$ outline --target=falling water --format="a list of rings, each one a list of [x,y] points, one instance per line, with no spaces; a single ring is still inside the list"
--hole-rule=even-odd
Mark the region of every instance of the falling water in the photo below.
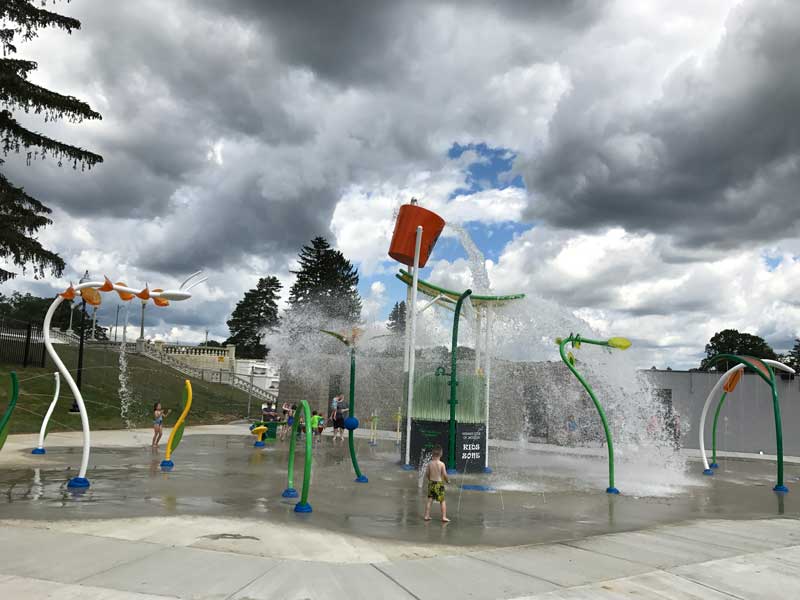
[[[120,415],[121,419],[125,422],[126,428],[130,430],[134,428],[134,424],[131,418],[131,408],[134,400],[132,392],[130,388],[128,364],[126,350],[126,337],[129,315],[128,304],[124,304],[124,326],[122,339],[119,352],[119,373],[118,377],[119,381]]]
[[[489,278],[485,263],[485,258],[472,239],[466,229],[459,225],[448,223],[447,226],[457,233],[460,242],[468,257],[468,262],[472,278],[472,282],[473,292],[480,294],[486,294],[491,291],[491,287]]]

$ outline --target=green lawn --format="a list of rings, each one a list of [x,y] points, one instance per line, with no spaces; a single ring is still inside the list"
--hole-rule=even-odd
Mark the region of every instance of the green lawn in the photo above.
[[[185,375],[149,359],[127,354],[127,364],[129,396],[128,422],[134,427],[149,427],[152,423],[153,404],[157,401],[172,412],[165,421],[168,426],[173,424],[180,413]],[[123,429],[129,424],[121,416],[119,353],[109,349],[86,348],[84,354],[84,366],[81,392],[86,404],[92,429]],[[20,397],[11,422],[11,433],[38,432],[41,422],[54,393],[54,367],[48,359],[46,368],[23,368],[19,365],[0,364],[0,415],[9,401],[9,371],[16,371],[20,381]],[[228,422],[246,415],[248,402],[247,394],[227,385],[209,383],[190,378],[193,390],[193,403],[187,424],[208,424]],[[66,383],[62,380],[59,401],[50,422],[49,431],[76,431],[80,429],[79,415],[68,413],[73,397]],[[74,378],[77,362],[77,348],[58,345],[56,349]],[[252,399],[253,415],[260,412],[260,401]]]

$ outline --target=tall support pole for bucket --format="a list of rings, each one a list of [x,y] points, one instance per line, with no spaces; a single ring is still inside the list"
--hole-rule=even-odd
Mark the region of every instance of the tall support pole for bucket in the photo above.
[[[489,465],[489,414],[491,381],[491,360],[492,326],[493,314],[491,304],[486,307],[486,321],[485,344],[484,350],[485,354],[485,451],[484,453],[485,457],[484,474],[493,472]]]
[[[413,279],[411,293],[411,304],[409,308],[411,318],[408,354],[408,373],[406,435],[406,444],[405,461],[403,468],[407,470],[413,470],[410,459],[411,437],[411,423],[413,403],[413,388],[415,368],[416,326],[417,311],[416,307],[419,269],[419,262],[423,230],[423,226],[417,226],[416,233],[413,275]]]

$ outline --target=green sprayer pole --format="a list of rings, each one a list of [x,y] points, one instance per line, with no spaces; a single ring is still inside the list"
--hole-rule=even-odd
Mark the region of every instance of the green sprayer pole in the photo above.
[[[473,293],[469,288],[460,295],[455,305],[451,349],[450,399],[449,442],[447,472],[455,472],[456,468],[456,415],[457,393],[457,356],[458,328],[461,308],[464,300]]]
[[[605,413],[591,388],[586,381],[567,358],[565,354],[564,349],[567,343],[575,341],[581,343],[586,343],[604,346],[609,346],[606,341],[593,340],[580,338],[576,339],[571,336],[560,342],[559,349],[560,355],[562,360],[583,386],[591,398],[600,417],[604,430],[608,449],[609,463],[609,485],[606,491],[611,494],[618,494],[619,490],[614,486],[614,461],[613,444]]]
[[[773,490],[779,492],[789,492],[784,483],[783,447],[782,426],[782,422],[777,387],[774,371],[771,366],[767,365],[770,378],[770,383],[772,394],[776,434],[777,468],[777,483]]]
[[[350,409],[349,416],[355,418],[355,385],[356,371],[355,346],[350,346],[350,373],[349,396],[349,403]],[[354,429],[348,429],[348,442],[351,459],[356,476],[355,481],[361,483],[367,483],[368,479],[360,471],[357,459],[354,441]]]
[[[311,476],[313,445],[311,422],[311,412],[307,400],[301,400],[299,410],[302,410],[304,416],[306,441],[303,482],[302,491],[299,502],[295,505],[294,512],[309,513],[313,510],[308,502],[309,487]],[[296,441],[299,425],[299,419],[296,414],[290,434],[290,441],[287,480],[287,487],[281,495],[286,498],[295,498],[299,496],[294,486],[294,470]]]
[[[712,429],[712,461],[711,468],[715,468],[718,466],[716,453],[717,445],[717,429],[718,419],[723,405],[726,399],[727,392],[723,392],[715,412]]]

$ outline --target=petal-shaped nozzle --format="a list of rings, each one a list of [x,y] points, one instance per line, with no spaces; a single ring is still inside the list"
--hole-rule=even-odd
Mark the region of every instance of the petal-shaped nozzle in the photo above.
[[[570,351],[569,353],[568,351],[567,358],[568,362],[573,366],[575,365],[575,359],[574,354]]]
[[[169,302],[167,299],[160,297],[157,293],[163,292],[164,289],[156,288],[152,290],[151,298],[156,306],[163,307],[169,306]]]
[[[59,294],[61,297],[67,300],[71,300],[74,299],[76,293],[74,288],[72,284],[70,284],[70,285],[63,293]]]
[[[114,285],[107,276],[104,276],[104,281],[103,285],[99,288],[98,287],[99,291],[104,292],[108,292],[113,290],[114,289]]]
[[[119,296],[122,301],[129,301],[134,298],[134,293],[125,292],[117,290]],[[129,287],[124,282],[120,281],[115,283],[115,285],[123,287]]]
[[[145,301],[150,299],[150,291],[147,285],[141,291],[135,294],[140,299]]]
[[[563,341],[563,338],[559,337],[557,337],[556,339],[555,337],[554,343],[557,345],[561,345]]]
[[[608,346],[618,349],[622,350],[626,350],[632,345],[631,341],[626,338],[620,337],[611,337],[607,342]]]
[[[82,299],[86,301],[86,303],[92,306],[99,306],[101,303],[101,297],[99,291],[95,288],[83,288],[80,292]]]

